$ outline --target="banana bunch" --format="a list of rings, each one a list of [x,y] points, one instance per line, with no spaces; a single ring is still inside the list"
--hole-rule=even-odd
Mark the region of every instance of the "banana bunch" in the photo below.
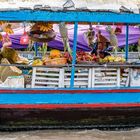
[[[11,27],[11,24],[9,24],[6,26],[5,27],[3,30],[5,32],[9,34],[13,34],[14,33]]]
[[[47,23],[43,22],[45,23],[42,22],[38,24],[38,26],[40,29],[40,31],[46,32],[50,30],[52,30],[53,26],[53,24],[49,23]]]
[[[0,41],[2,41],[3,37],[2,38],[2,34],[0,34]]]
[[[0,21],[0,26],[4,24],[6,23],[4,21]]]

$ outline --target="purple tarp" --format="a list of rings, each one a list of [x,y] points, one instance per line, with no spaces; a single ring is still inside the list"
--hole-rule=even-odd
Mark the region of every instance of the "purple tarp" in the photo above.
[[[88,48],[86,35],[84,34],[88,31],[89,27],[90,26],[84,25],[79,25],[78,28],[78,32],[77,49],[79,50],[90,51],[90,48]],[[52,48],[54,48],[58,49],[63,50],[63,44],[60,33],[59,32],[58,25],[54,25],[54,29],[57,35],[56,36],[55,40],[52,41],[47,44]],[[138,42],[138,40],[140,37],[140,28],[132,26],[129,26],[129,44],[133,44]],[[21,28],[18,32],[18,29],[15,34],[10,36],[10,37],[12,41],[12,47],[18,49],[19,47],[19,49],[23,48],[27,48],[27,46],[25,45],[20,45],[20,38],[23,33],[22,31],[21,33]],[[119,47],[125,46],[125,32],[126,34],[125,26],[123,26],[121,34],[116,37],[118,37]],[[101,30],[102,34],[103,35],[107,37],[109,40],[109,35],[107,31],[105,30],[106,26],[102,25],[98,26],[93,26],[95,32],[98,32],[96,31]],[[73,25],[67,25],[68,27],[68,35],[71,48],[73,45],[73,31],[74,33]],[[1,42],[0,45],[1,47]]]

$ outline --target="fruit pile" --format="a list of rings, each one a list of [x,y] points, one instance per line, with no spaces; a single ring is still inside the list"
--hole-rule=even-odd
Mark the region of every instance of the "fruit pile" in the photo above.
[[[63,65],[67,63],[71,63],[72,61],[72,56],[67,52],[66,51],[63,55],[59,50],[53,49],[55,50],[51,50],[49,55],[43,57],[42,60],[35,60],[33,63],[34,66],[41,65]],[[118,56],[107,56],[104,58],[103,59],[96,56],[94,54],[92,55],[89,53],[81,51],[78,51],[76,54],[76,59],[77,63],[86,63],[90,62],[95,63],[95,62],[100,63],[112,63],[110,62],[117,63],[124,63],[125,61],[126,60],[122,57]]]
[[[77,63],[84,62],[94,62],[98,61],[98,57],[94,55],[92,55],[89,53],[82,51],[77,51],[76,55],[76,59]],[[67,60],[70,64],[72,61],[72,56],[67,52],[66,51],[63,55],[63,57],[67,58]]]
[[[64,57],[64,54],[63,56],[59,50],[54,50],[56,49],[52,50],[51,50],[49,55],[43,57],[41,61],[41,59],[38,59],[34,60],[32,65],[34,66],[49,65],[63,65],[67,63],[67,59],[68,58]]]
[[[108,56],[103,59],[100,58],[99,61],[101,63],[111,63],[109,62],[113,63],[111,62],[118,63],[124,63],[125,61],[126,60],[122,57],[118,56]]]
[[[94,62],[98,61],[98,57],[93,54],[92,56],[90,53],[89,53],[82,51],[78,51],[76,55],[77,57],[77,63],[80,62],[88,62],[86,61],[90,62]]]
[[[42,60],[44,65],[63,65],[67,63],[67,59],[63,56],[59,50],[53,49],[55,50],[51,50],[50,53],[50,55],[48,56],[43,57],[43,59]]]
[[[32,66],[42,66],[43,64],[42,60],[38,59],[37,59],[33,61]]]

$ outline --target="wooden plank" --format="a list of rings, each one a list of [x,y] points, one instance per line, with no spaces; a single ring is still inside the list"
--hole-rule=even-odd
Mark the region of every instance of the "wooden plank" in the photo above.
[[[116,87],[116,85],[95,85],[96,88],[99,88],[106,87],[104,88],[109,87]]]
[[[92,68],[92,77],[91,75],[92,79],[92,87],[95,87],[95,76],[96,78],[95,73],[95,68]]]
[[[88,76],[88,73],[75,73],[75,76]],[[72,73],[66,73],[63,75],[68,76],[72,75],[70,74]]]
[[[58,82],[45,82],[35,81],[35,86],[36,84],[45,85],[57,85],[58,87]]]
[[[35,84],[35,80],[36,72],[36,68],[33,68],[32,76],[32,80],[31,87],[34,88]]]
[[[105,75],[113,75],[117,76],[117,72],[105,72]]]
[[[127,77],[123,78],[125,77],[121,78],[121,81],[126,81],[127,79]]]
[[[125,71],[126,73],[129,72],[129,69],[124,69],[124,73]]]
[[[116,86],[117,81],[95,81],[95,84],[106,84],[104,85],[109,84],[115,84]]]
[[[127,78],[128,74],[129,73],[123,73],[122,76],[126,76]]]
[[[131,75],[132,69],[133,68],[129,68],[128,78],[127,79],[126,83],[126,87],[130,86]]]
[[[26,88],[31,88],[33,87],[29,84],[26,84]]]
[[[59,86],[60,88],[64,87],[64,69],[60,69],[59,80]]]
[[[91,88],[92,86],[92,69],[90,67],[89,71],[88,80],[88,88]]]
[[[118,70],[116,69],[105,69],[99,68],[101,69],[95,69],[95,72],[102,72],[109,71],[113,71],[113,72]]]
[[[36,75],[40,76],[38,75],[45,76],[58,76],[59,78],[59,72],[58,74],[54,73],[38,73],[40,72],[36,73]]]
[[[118,68],[117,71],[117,87],[120,87],[120,68]]]
[[[41,80],[54,81],[59,81],[59,78],[55,78],[51,77],[53,78],[44,77],[40,77],[36,76],[36,80]]]
[[[121,82],[121,85],[125,85],[126,83],[125,82]]]
[[[35,84],[34,88],[46,88],[46,86],[36,86]]]
[[[42,71],[47,72],[45,71],[49,72],[47,71],[55,72],[59,72],[61,70],[58,68],[46,68],[36,67],[36,71]]]
[[[88,77],[86,78],[74,78],[75,81],[83,81],[81,80],[85,81],[88,81],[89,80]],[[69,78],[65,78],[65,81],[69,81],[71,79]]]
[[[74,86],[88,86],[88,82],[76,82],[75,81]],[[70,85],[70,83],[68,82],[64,82],[64,85]]]
[[[114,76],[110,77],[95,77],[95,80],[117,80],[117,77],[116,76],[112,77]]]

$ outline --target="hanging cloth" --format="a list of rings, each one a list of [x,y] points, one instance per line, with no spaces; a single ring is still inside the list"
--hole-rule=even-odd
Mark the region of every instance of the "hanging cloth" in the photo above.
[[[106,30],[108,31],[110,38],[110,43],[113,48],[113,50],[115,54],[116,55],[117,55],[118,41],[118,39],[115,33],[115,31],[112,27],[111,29],[111,26],[107,26]]]
[[[68,28],[67,30],[65,22],[61,22],[59,25],[59,30],[63,41],[64,47],[64,49],[65,53],[68,49],[69,54],[72,56],[72,51],[70,47],[68,36]]]

